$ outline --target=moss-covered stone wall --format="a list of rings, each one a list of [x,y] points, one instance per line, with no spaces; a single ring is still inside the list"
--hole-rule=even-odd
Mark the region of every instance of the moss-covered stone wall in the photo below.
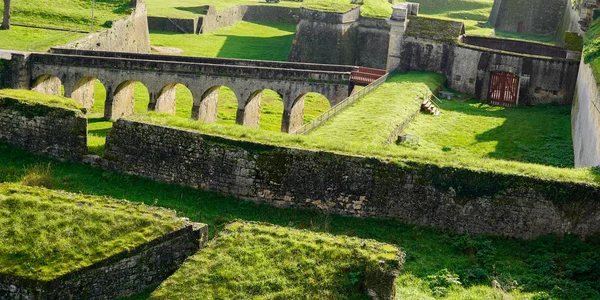
[[[87,120],[84,114],[78,110],[54,107],[38,104],[25,103],[16,99],[0,96],[0,140],[36,153],[44,154],[59,159],[78,159],[87,154]]]
[[[423,164],[407,164],[371,158],[272,146],[234,140],[121,119],[117,121],[107,139],[105,164],[119,171],[130,173],[160,181],[222,192],[250,200],[282,207],[295,207],[358,217],[380,217],[397,219],[405,223],[429,226],[460,232],[497,234],[526,239],[550,233],[559,234],[573,233],[583,237],[600,232],[600,187],[582,184],[558,182],[487,172]]]
[[[51,281],[40,281],[9,276],[0,274],[0,298],[5,299],[117,299],[141,292],[160,283],[174,273],[185,260],[203,246],[208,237],[208,226],[203,224],[190,225],[135,248],[124,251],[98,263],[65,275]]]

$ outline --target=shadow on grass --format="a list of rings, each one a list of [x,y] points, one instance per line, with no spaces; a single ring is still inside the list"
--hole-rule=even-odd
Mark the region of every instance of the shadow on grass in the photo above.
[[[484,118],[500,118],[505,120],[501,126],[496,127],[476,136],[478,142],[488,142],[497,141],[497,146],[493,153],[487,155],[492,158],[539,164],[565,168],[574,166],[574,156],[571,136],[570,107],[554,105],[541,105],[533,107],[515,107],[507,108],[492,106],[472,101],[465,102],[449,101],[444,101],[442,105],[443,110],[452,111],[467,115],[480,116]],[[474,126],[479,124],[464,124],[465,127]],[[472,122],[477,122],[475,118]]]
[[[290,33],[285,35],[272,37],[245,36],[222,34],[217,34],[214,36],[226,37],[225,42],[219,51],[216,57],[227,58],[254,59],[261,60],[287,61],[290,52],[295,32],[295,27],[289,24],[271,23],[254,23],[267,26],[280,30],[285,31]]]
[[[175,7],[175,9],[201,15],[206,15],[208,11],[209,6],[207,5],[203,5],[205,6],[184,7]]]

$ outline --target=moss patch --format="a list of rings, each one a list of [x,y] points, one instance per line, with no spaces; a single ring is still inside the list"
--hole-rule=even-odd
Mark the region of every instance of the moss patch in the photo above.
[[[402,260],[400,250],[395,246],[374,241],[299,230],[264,224],[237,221],[225,227],[218,237],[196,255],[192,257],[170,278],[166,281],[152,294],[151,299],[191,299],[201,294],[203,299],[367,299],[363,284],[366,277],[375,274],[398,271]]]
[[[141,245],[184,226],[186,221],[177,217],[174,211],[103,197],[96,197],[24,186],[17,184],[0,184],[0,274],[38,280],[50,280],[78,269],[89,266],[106,258]]]
[[[16,108],[30,116],[44,115],[57,110],[54,108],[60,108],[71,112],[79,116],[84,116],[80,105],[73,100],[72,99],[58,96],[53,96],[26,90],[2,89],[4,90],[0,90],[0,107],[10,107],[14,109]]]

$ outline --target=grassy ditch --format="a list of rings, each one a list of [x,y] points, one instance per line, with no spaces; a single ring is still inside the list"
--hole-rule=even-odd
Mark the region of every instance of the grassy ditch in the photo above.
[[[368,299],[364,285],[367,277],[399,271],[401,262],[400,250],[395,246],[374,241],[298,230],[265,224],[243,222],[237,221],[226,226],[217,237],[196,255],[188,259],[184,265],[152,294],[150,299],[192,299],[199,294],[205,299]]]
[[[402,224],[395,221],[368,218],[360,219],[293,209],[281,209],[238,200],[218,194],[154,182],[150,180],[102,170],[78,164],[60,162],[25,153],[21,150],[0,144],[0,182],[22,182],[41,167],[46,168],[46,177],[54,188],[73,193],[82,193],[128,200],[176,210],[182,216],[188,217],[193,221],[209,224],[211,237],[222,230],[226,223],[236,219],[263,222],[294,228],[374,240],[398,246],[406,253],[406,260],[398,284],[398,294],[404,299],[495,299],[499,298],[530,299],[594,299],[600,297],[600,239],[591,237],[586,243],[574,237],[544,236],[532,241],[525,241],[488,236],[478,236],[448,233],[422,227]]]
[[[76,193],[61,192],[15,184],[0,184],[0,273],[7,275],[38,280],[50,280],[84,267],[126,250],[138,246],[184,226],[185,222],[176,216],[175,212],[108,198],[86,196]],[[27,170],[27,174],[23,179],[23,183],[33,185],[48,185],[53,182],[48,169],[36,167]]]

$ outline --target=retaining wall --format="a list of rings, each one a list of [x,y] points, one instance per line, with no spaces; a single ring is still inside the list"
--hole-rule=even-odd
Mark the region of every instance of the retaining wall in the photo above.
[[[110,51],[124,52],[147,53],[151,53],[146,6],[145,2],[139,1],[136,6],[131,15],[123,19],[115,21],[110,29],[99,32],[93,33],[84,38],[56,48],[91,50]]]
[[[406,37],[402,54],[402,69],[408,71],[427,71],[440,73],[447,76],[449,87],[464,93],[472,94],[479,99],[486,101],[488,97],[489,83],[491,72],[501,71],[515,74],[520,77],[520,91],[519,104],[530,105],[549,103],[557,103],[563,105],[571,105],[574,96],[579,64],[578,60],[562,58],[554,58],[514,53],[488,48],[460,43],[450,44],[412,37]],[[560,51],[552,48],[542,48],[551,53]],[[482,45],[488,43],[487,38],[482,42],[476,39]],[[510,43],[500,48],[510,48]],[[532,49],[538,45],[524,49]],[[493,41],[492,46],[498,41]]]
[[[150,31],[159,31],[172,32],[192,34],[193,33],[199,33],[200,28],[202,24],[202,19],[198,17],[191,19],[180,19],[164,17],[159,17],[147,16],[148,27]]]
[[[138,293],[159,284],[175,272],[188,256],[195,254],[207,240],[208,234],[207,225],[202,225],[195,228],[192,224],[133,249],[124,251],[105,260],[50,281],[39,281],[0,275],[0,298],[17,299],[116,299]]]
[[[275,23],[281,23],[298,24],[301,9],[297,8],[274,6],[264,6],[238,5],[219,12],[218,12],[211,6],[206,15],[202,17],[202,27],[201,32],[205,33],[217,30],[223,27],[230,26],[240,21]]]
[[[216,191],[275,206],[313,209],[350,216],[395,218],[404,223],[436,227],[446,230],[476,234],[497,234],[526,239],[549,233],[560,234],[572,233],[584,237],[600,231],[600,188],[581,184],[556,182],[524,177],[414,163],[408,165],[368,158],[271,146],[229,139],[120,119],[115,124],[107,139],[105,164],[116,170],[160,181]]]
[[[490,24],[500,31],[517,32],[521,23],[522,32],[526,34],[554,36],[558,34],[562,24],[566,10],[570,4],[570,0],[529,0],[525,1],[519,0],[495,0],[498,4],[498,9],[492,11],[495,16],[489,20],[495,20],[495,23]]]
[[[575,167],[600,166],[600,94],[597,81],[593,74],[591,66],[582,60],[578,77],[577,91],[572,110],[572,131],[575,159]]]
[[[0,140],[38,154],[43,154],[60,159],[78,160],[87,154],[87,119],[81,111],[39,105],[25,104],[13,99],[0,97]]]

